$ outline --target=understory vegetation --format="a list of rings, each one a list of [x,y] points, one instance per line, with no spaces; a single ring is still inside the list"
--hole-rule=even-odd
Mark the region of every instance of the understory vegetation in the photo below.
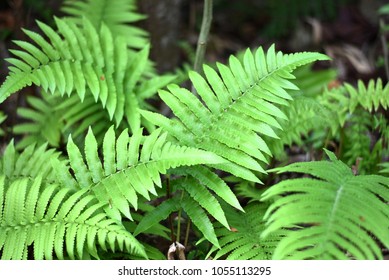
[[[314,62],[330,60],[328,56],[318,52],[283,53],[274,44],[267,48],[260,46],[231,55],[226,63],[204,64],[198,69],[159,74],[149,56],[151,45],[146,31],[136,24],[146,17],[139,13],[136,0],[66,0],[61,7],[64,16],[53,18],[52,24],[37,22],[39,30],[22,29],[27,40],[17,40],[9,58],[9,74],[0,88],[0,103],[31,85],[37,91],[27,96],[25,106],[17,107],[17,115],[24,120],[12,127],[1,126],[0,137],[12,139],[3,148],[0,161],[0,259],[228,259],[238,260],[261,259],[383,259],[389,247],[389,85],[380,78],[328,87],[338,75],[334,69],[313,69]],[[293,160],[291,155],[297,150],[308,156],[304,159]],[[0,111],[0,125],[8,116]],[[158,102],[169,110],[159,110]]]

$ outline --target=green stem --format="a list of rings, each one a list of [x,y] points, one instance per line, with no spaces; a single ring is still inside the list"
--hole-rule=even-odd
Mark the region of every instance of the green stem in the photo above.
[[[204,61],[206,46],[212,21],[212,13],[213,1],[211,0],[205,0],[204,5],[202,23],[197,45],[195,61],[194,66],[194,71],[195,71],[199,73],[203,72],[201,67]]]
[[[187,222],[186,233],[184,243],[184,247],[187,248],[189,237],[190,229],[191,225],[191,221],[189,218]]]
[[[176,238],[174,234],[174,226],[173,215],[171,212],[169,215],[169,221],[170,231],[171,241],[173,244],[176,240]],[[166,178],[166,200],[169,200],[171,197],[170,177],[170,176],[171,175],[167,175]]]
[[[177,242],[180,242],[181,228],[181,222],[182,210],[180,207],[178,214],[178,219],[176,239]],[[182,200],[184,196],[184,192],[183,190],[181,194],[181,199],[179,200]]]
[[[382,18],[379,22],[380,23],[381,33],[381,41],[383,50],[384,58],[384,63],[386,76],[389,81],[389,56],[388,45],[386,40],[385,31],[384,33],[385,28],[385,24]]]

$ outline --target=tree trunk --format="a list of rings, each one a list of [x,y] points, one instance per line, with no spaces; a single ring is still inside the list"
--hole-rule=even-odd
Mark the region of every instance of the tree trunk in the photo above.
[[[143,27],[150,32],[151,38],[151,59],[157,63],[157,69],[161,72],[170,71],[177,67],[179,62],[179,50],[178,41],[183,38],[180,35],[182,28],[182,17],[181,13],[184,2],[184,0],[142,0],[138,2],[140,6],[140,11],[148,16],[148,17]]]

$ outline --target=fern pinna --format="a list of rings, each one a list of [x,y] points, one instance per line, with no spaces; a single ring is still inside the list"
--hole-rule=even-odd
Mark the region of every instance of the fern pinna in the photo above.
[[[315,178],[301,178],[285,180],[269,188],[263,195],[263,199],[272,202],[265,215],[266,227],[262,234],[263,238],[280,229],[288,229],[288,233],[281,240],[274,252],[273,258],[278,259],[383,259],[380,243],[389,249],[389,178],[377,175],[361,175],[355,176],[352,170],[346,165],[335,157],[333,153],[326,151],[331,161],[307,162],[295,163],[288,166],[277,168],[272,171],[280,172],[296,172],[310,175]]]

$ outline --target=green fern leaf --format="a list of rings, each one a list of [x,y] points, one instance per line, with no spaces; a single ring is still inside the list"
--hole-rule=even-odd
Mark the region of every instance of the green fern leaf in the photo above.
[[[127,39],[126,43],[131,48],[136,48],[140,49],[148,43],[148,34],[143,30],[131,24],[145,18],[145,16],[136,12],[136,4],[134,0],[124,0],[116,1],[114,6],[107,0],[88,0],[78,1],[66,0],[63,4],[61,10],[69,15],[71,19],[78,23],[80,23],[83,17],[87,17],[96,29],[99,29],[103,23],[110,29],[112,33]]]
[[[199,204],[198,202],[193,199],[189,196],[184,196],[184,198],[180,200],[180,204],[182,208],[186,213],[195,226],[200,230],[204,237],[206,239],[210,242],[215,246],[219,248],[220,246],[213,226],[207,215],[204,210]]]
[[[142,218],[136,229],[134,233],[134,237],[141,233],[146,231],[157,224],[161,221],[166,219],[171,213],[177,211],[179,208],[179,203],[176,198],[171,198],[173,199],[166,200],[149,212],[143,217]]]
[[[223,210],[219,203],[212,193],[203,185],[198,183],[198,181],[193,178],[186,178],[182,180],[176,180],[175,185],[177,188],[185,190],[194,201],[195,201],[203,208],[213,217],[218,221],[224,226],[229,229],[229,226],[227,221]]]
[[[272,256],[276,259],[284,258],[303,259],[382,259],[382,253],[375,239],[380,241],[385,247],[389,248],[389,209],[387,205],[389,198],[389,181],[386,177],[375,175],[366,175],[354,176],[352,170],[336,158],[334,154],[327,151],[331,161],[295,163],[285,167],[277,168],[273,171],[282,172],[296,172],[305,173],[313,176],[318,179],[305,178],[285,180],[267,190],[263,195],[263,200],[275,200],[268,210],[265,216],[267,227],[263,234],[265,236],[272,232],[281,228],[294,228],[280,242]]]
[[[201,100],[186,90],[175,86],[169,86],[167,91],[160,91],[159,95],[175,114],[177,119],[169,120],[158,114],[142,111],[142,115],[151,122],[161,127],[179,142],[185,145],[211,151],[228,160],[230,164],[219,164],[214,167],[230,172],[239,177],[253,181],[259,181],[252,171],[265,172],[259,162],[267,162],[265,155],[272,155],[262,136],[278,137],[274,129],[281,128],[275,117],[285,117],[277,107],[279,105],[286,105],[291,98],[286,90],[293,90],[298,88],[288,80],[294,77],[290,74],[296,67],[321,59],[327,59],[326,56],[315,53],[300,53],[285,55],[280,52],[276,53],[273,46],[265,53],[261,47],[253,54],[249,49],[245,52],[243,64],[231,55],[229,67],[221,64],[217,64],[220,75],[208,67],[204,66],[205,79],[195,72],[191,72],[189,76]]]
[[[355,109],[358,104],[370,112],[374,110],[376,111],[382,106],[386,110],[389,106],[389,83],[383,86],[381,78],[376,80],[370,80],[367,86],[360,80],[358,82],[358,88],[355,88],[349,84],[345,84],[345,88],[350,96],[350,108],[351,114]]]
[[[54,147],[58,147],[60,143],[63,129],[65,124],[61,118],[61,114],[62,112],[55,109],[59,100],[59,96],[52,96],[42,92],[42,98],[43,99],[31,96],[27,97],[27,101],[31,108],[19,108],[17,112],[19,116],[29,121],[30,122],[14,125],[13,132],[18,135],[27,135],[17,144],[17,148],[21,149],[35,143],[40,144],[47,142]]]
[[[4,174],[10,182],[12,182],[17,179],[23,178],[34,178],[41,174],[46,182],[55,182],[56,180],[53,169],[50,164],[47,163],[59,157],[59,152],[57,152],[53,149],[47,149],[47,143],[37,148],[33,145],[28,146],[21,154],[15,148],[12,140],[5,149],[4,153],[0,159],[0,174]]]
[[[224,180],[219,177],[209,169],[203,166],[192,166],[188,168],[183,167],[174,169],[174,174],[179,175],[189,175],[213,192],[227,203],[239,210],[244,211],[239,202],[238,199],[234,193]]]
[[[67,147],[70,167],[80,188],[89,188],[100,202],[110,204],[105,210],[116,219],[120,219],[120,212],[131,220],[130,205],[136,209],[138,201],[138,194],[150,201],[150,193],[156,195],[155,185],[161,188],[160,174],[165,174],[169,168],[202,164],[212,164],[221,163],[226,161],[215,154],[198,149],[175,145],[166,140],[166,135],[157,130],[148,136],[143,136],[140,129],[129,139],[128,131],[124,130],[116,140],[113,127],[105,134],[102,153],[104,161],[98,160],[97,142],[90,128],[85,143],[85,161],[77,146],[73,142],[70,136]],[[71,176],[69,170],[67,175],[59,174],[59,176],[64,177],[63,182],[69,181]],[[57,172],[65,172],[60,168],[61,164],[57,162]]]
[[[82,259],[87,252],[98,259],[96,244],[104,248],[108,244],[113,251],[117,247],[128,252],[145,256],[145,252],[141,244],[120,225],[109,219],[102,211],[103,204],[97,203],[94,197],[87,194],[87,189],[71,194],[68,189],[61,189],[55,185],[43,187],[41,175],[31,181],[27,178],[15,180],[9,187],[5,187],[5,177],[0,175],[0,241],[1,259],[26,259],[29,246],[33,246],[34,252],[34,259],[53,259],[53,252],[58,259],[71,258],[77,258]]]
[[[206,258],[209,258],[213,253],[213,259],[225,258],[229,260],[242,260],[259,259],[264,260],[272,258],[272,254],[277,244],[281,238],[281,233],[272,234],[272,235],[266,238],[262,238],[261,235],[265,228],[265,224],[263,220],[264,215],[268,206],[265,204],[256,202],[250,204],[244,208],[244,212],[231,211],[231,208],[226,208],[226,214],[232,228],[232,230],[226,229],[225,227],[217,226],[216,231],[219,240],[220,248],[213,247],[208,254]]]
[[[147,61],[148,45],[139,53],[128,54],[126,45],[121,37],[112,38],[111,31],[102,25],[97,31],[87,19],[83,20],[80,26],[69,20],[56,18],[55,21],[58,29],[58,33],[45,24],[38,22],[40,28],[50,40],[50,44],[41,36],[30,31],[24,31],[38,46],[23,42],[16,42],[23,50],[13,52],[19,58],[12,58],[9,62],[14,65],[10,67],[11,73],[0,89],[0,102],[13,93],[28,85],[35,84],[51,94],[58,93],[62,96],[76,93],[82,102],[89,93],[94,97],[95,102],[100,101],[102,107],[106,109],[110,119],[114,119],[117,124],[121,123],[125,111],[131,127],[135,130],[140,126],[140,118],[137,110],[139,103],[135,94],[131,91],[130,95],[126,97],[124,93],[125,89],[124,79],[130,82],[129,86],[133,89],[135,84],[139,79],[144,70],[145,63],[137,63],[139,59],[143,61]]]

